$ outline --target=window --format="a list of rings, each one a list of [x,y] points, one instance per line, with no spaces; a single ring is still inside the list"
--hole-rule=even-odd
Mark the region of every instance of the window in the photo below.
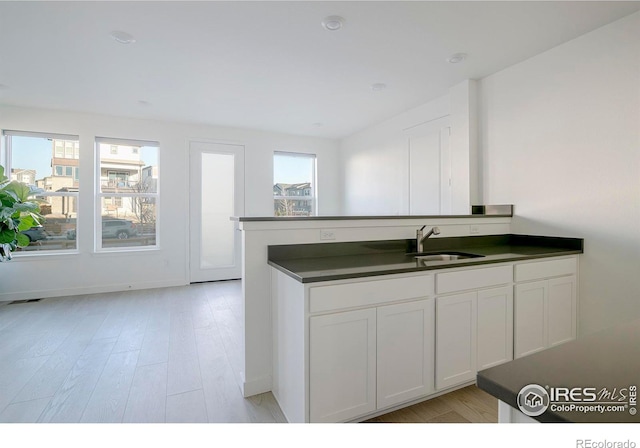
[[[314,216],[316,212],[315,182],[316,178],[316,156],[312,154],[291,153],[283,152],[274,152],[274,180],[273,191],[275,216]]]
[[[157,142],[136,141],[107,138],[96,138],[98,191],[97,218],[96,250],[125,250],[157,247],[157,212],[159,195],[158,184],[158,170],[159,146]]]
[[[41,200],[40,211],[44,218],[41,226],[28,229],[24,233],[30,240],[29,246],[19,249],[17,253],[32,253],[76,250],[77,205],[79,190],[79,179],[74,179],[64,165],[53,165],[53,158],[64,158],[65,149],[69,143],[71,148],[78,144],[78,136],[11,131],[3,132],[6,150],[4,165],[11,177],[39,188],[42,192],[36,197]]]

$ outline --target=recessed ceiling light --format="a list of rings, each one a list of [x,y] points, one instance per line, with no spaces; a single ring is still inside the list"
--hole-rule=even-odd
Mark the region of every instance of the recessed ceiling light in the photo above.
[[[329,16],[322,20],[322,26],[327,30],[332,31],[336,31],[341,29],[344,25],[345,19],[339,16]]]
[[[371,85],[371,90],[374,91],[381,91],[387,88],[387,85],[383,83],[375,83]]]
[[[459,63],[465,60],[467,56],[467,54],[463,53],[456,53],[449,57],[446,61],[453,64]]]
[[[122,44],[128,44],[135,43],[136,41],[134,37],[130,34],[126,32],[117,30],[111,32],[110,35],[114,40]]]

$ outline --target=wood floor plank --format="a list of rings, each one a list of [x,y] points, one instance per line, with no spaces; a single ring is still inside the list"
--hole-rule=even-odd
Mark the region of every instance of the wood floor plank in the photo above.
[[[193,321],[194,329],[205,328],[216,324],[212,311],[209,304],[205,289],[202,285],[191,285],[190,291],[192,292],[193,296],[190,300],[192,317]]]
[[[14,398],[13,402],[28,401],[41,398],[52,397],[59,389],[67,378],[71,370],[87,348],[93,336],[104,320],[106,316],[101,314],[95,314],[82,317],[60,347],[53,353],[24,386],[18,395]]]
[[[128,352],[111,353],[80,420],[82,422],[105,423],[120,423],[123,419],[134,374],[139,351],[126,351]]]
[[[166,423],[205,423],[208,421],[204,394],[202,389],[192,391],[168,396],[166,404]]]
[[[42,357],[15,359],[10,361],[4,360],[0,365],[0,413],[13,401],[16,396],[30,380],[33,376],[47,360],[47,356]]]
[[[451,410],[450,412],[443,414],[432,419],[425,423],[469,423],[471,422],[456,412]]]
[[[139,366],[136,369],[132,383],[123,419],[124,423],[164,423],[165,419],[167,380],[167,363],[158,364]]]
[[[233,372],[226,356],[221,338],[216,327],[196,329],[196,338],[202,376],[203,389],[209,422],[216,423],[244,422],[248,423],[252,420],[249,410],[235,379]]]
[[[453,410],[469,421],[477,422],[490,423],[497,422],[497,402],[496,405],[495,411],[484,404],[481,400],[477,398],[477,393],[471,393],[472,389],[464,388],[452,392],[448,395],[449,400],[448,401]]]
[[[237,382],[240,383],[240,373],[243,367],[242,355],[243,356],[241,339],[242,337],[241,331],[241,326],[234,317],[233,313],[230,309],[214,310],[214,317],[223,343],[224,349],[235,376]]]
[[[268,422],[279,423],[287,423],[286,418],[279,406],[275,398],[271,392],[266,392],[245,399],[247,403],[251,416],[251,421],[255,423],[264,423]]]
[[[194,330],[191,314],[181,312],[176,314],[171,314],[171,324],[168,359],[168,376],[167,391],[168,395],[172,395],[190,391],[202,388],[202,383]]]
[[[35,423],[49,402],[50,398],[42,398],[44,399],[39,399],[12,404],[6,407],[0,414],[0,423]]]
[[[411,408],[418,416],[421,421],[428,421],[453,410],[446,399],[442,397],[437,397],[411,406]]]
[[[51,423],[59,422],[68,423],[77,423],[80,419],[88,401],[101,375],[105,365],[116,342],[115,338],[99,339],[91,342],[76,363],[60,388],[54,395],[49,403],[37,421]]]

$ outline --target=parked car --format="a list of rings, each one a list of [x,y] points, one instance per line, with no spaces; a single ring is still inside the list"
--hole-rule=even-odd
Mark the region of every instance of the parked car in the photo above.
[[[138,230],[136,224],[129,220],[113,218],[102,219],[102,238],[110,238],[127,239],[130,237],[134,237],[138,235]],[[76,238],[76,229],[71,229],[66,232],[66,238],[72,240]]]
[[[45,240],[49,238],[43,226],[39,226],[34,226],[29,229],[22,232],[21,233],[27,236],[30,242],[36,242],[34,241]]]
[[[132,236],[136,236],[138,234],[138,230],[136,226],[132,221],[124,219],[110,219],[102,219],[102,238],[111,238],[126,239]]]

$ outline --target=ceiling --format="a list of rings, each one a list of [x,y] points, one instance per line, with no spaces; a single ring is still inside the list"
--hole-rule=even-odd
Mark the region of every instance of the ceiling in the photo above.
[[[61,2],[0,1],[0,103],[6,104],[248,128],[339,139],[446,93],[450,87],[466,79],[480,79],[640,9],[640,2],[589,1],[585,2],[519,2],[334,1],[324,2],[215,1]],[[326,31],[320,23],[328,15],[340,15],[346,20],[340,31]],[[118,30],[132,34],[137,42],[129,44],[117,43],[109,33]],[[458,51],[469,55],[463,63],[451,64],[445,60]],[[370,86],[382,82],[388,87],[375,92]]]

